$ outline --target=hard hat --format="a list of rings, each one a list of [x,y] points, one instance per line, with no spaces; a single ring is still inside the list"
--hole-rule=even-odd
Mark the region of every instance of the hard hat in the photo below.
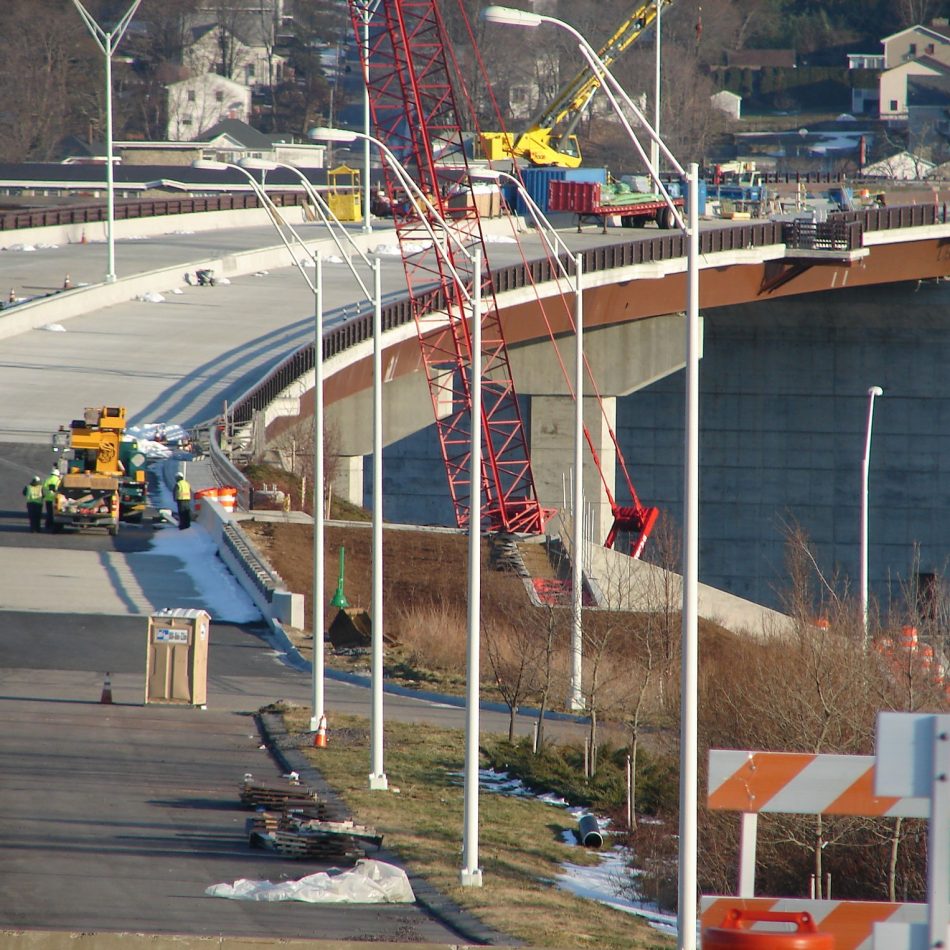
[[[184,478],[184,474],[180,472],[176,474],[176,480],[183,480]]]
[[[32,483],[36,484],[40,482],[40,478],[37,474],[32,477]]]
[[[58,467],[54,465],[51,469],[51,474],[59,475],[60,473]]]

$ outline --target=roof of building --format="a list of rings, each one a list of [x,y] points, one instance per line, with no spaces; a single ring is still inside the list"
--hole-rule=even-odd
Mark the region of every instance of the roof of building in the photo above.
[[[918,32],[928,33],[934,36],[945,40],[950,38],[950,25],[941,22],[937,22],[928,26],[924,25],[916,25],[906,28],[888,36],[882,38],[880,42],[885,43],[907,33]]]
[[[228,137],[240,146],[257,149],[270,149],[274,140],[269,136],[255,129],[243,121],[236,119],[223,119],[201,132],[195,139],[210,142],[222,136]]]

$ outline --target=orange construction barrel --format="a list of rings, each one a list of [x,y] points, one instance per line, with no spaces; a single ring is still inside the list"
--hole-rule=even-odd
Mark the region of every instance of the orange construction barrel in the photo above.
[[[706,928],[702,936],[702,950],[834,950],[835,942],[832,934],[818,931],[810,914],[805,912],[791,913],[756,911],[746,911],[735,908],[730,910],[720,926]],[[790,924],[795,925],[795,930],[782,929],[760,930],[753,931],[749,929],[755,923]]]
[[[217,491],[217,499],[226,512],[232,513],[235,511],[237,500],[237,489],[232,486],[220,486]]]

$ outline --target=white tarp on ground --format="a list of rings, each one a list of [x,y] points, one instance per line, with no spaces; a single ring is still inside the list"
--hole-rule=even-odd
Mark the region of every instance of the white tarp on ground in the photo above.
[[[239,900],[276,901],[293,900],[314,903],[414,903],[415,897],[404,870],[383,862],[362,858],[352,869],[335,873],[319,872],[297,880],[276,883],[241,879],[231,884],[217,884],[206,889],[205,895]]]

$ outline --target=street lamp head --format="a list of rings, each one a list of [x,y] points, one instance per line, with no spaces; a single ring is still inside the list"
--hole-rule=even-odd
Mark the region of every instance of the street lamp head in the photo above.
[[[265,171],[271,171],[276,170],[281,167],[279,163],[258,158],[248,157],[240,159],[237,164],[241,167],[245,169]]]
[[[525,11],[498,5],[490,5],[483,10],[480,17],[483,21],[505,25],[532,27],[537,27],[544,21],[541,15],[529,11]]]
[[[231,167],[228,163],[210,159],[196,159],[191,163],[191,167],[201,170],[218,171],[224,171]]]
[[[884,391],[880,386],[871,386],[868,390],[868,395],[874,397],[883,395]]]
[[[341,143],[350,143],[355,141],[359,137],[358,133],[352,131],[327,127],[314,127],[309,130],[307,134],[308,138],[318,141]]]

